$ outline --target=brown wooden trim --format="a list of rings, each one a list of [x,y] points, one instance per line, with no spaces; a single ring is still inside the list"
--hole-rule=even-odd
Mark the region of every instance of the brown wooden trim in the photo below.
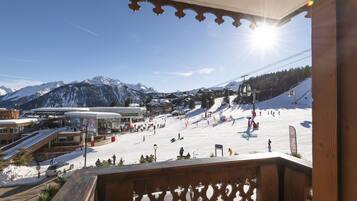
[[[183,18],[186,15],[185,10],[191,10],[198,14],[194,17],[200,22],[204,21],[206,19],[205,14],[208,13],[212,14],[216,16],[215,22],[219,25],[226,21],[222,18],[226,16],[233,19],[232,26],[239,27],[241,24],[241,20],[243,19],[247,20],[251,23],[250,28],[256,28],[256,22],[259,21],[279,25],[285,24],[287,22],[292,18],[302,12],[307,11],[309,14],[310,9],[307,5],[303,7],[298,9],[287,16],[280,20],[272,19],[264,17],[241,13],[220,9],[219,9],[182,2],[178,2],[170,0],[130,0],[129,8],[135,11],[137,11],[142,7],[138,4],[144,2],[150,3],[154,5],[153,12],[159,15],[165,11],[163,7],[166,6],[170,6],[176,9],[175,15],[179,18]],[[308,13],[306,17],[310,16]]]

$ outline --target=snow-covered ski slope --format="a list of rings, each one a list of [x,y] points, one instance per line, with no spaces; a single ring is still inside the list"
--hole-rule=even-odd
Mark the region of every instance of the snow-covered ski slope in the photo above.
[[[298,146],[298,151],[306,160],[312,160],[312,148],[311,101],[311,96],[309,96],[302,102],[297,105],[292,104],[293,99],[288,97],[286,93],[272,99],[258,104],[257,116],[255,121],[260,123],[260,129],[255,131],[247,131],[247,117],[251,115],[251,111],[245,107],[233,106],[230,108],[220,108],[222,98],[215,99],[215,105],[209,110],[213,113],[209,119],[203,119],[204,111],[198,107],[190,112],[189,124],[186,129],[186,119],[181,119],[174,117],[167,117],[162,116],[155,118],[154,123],[158,124],[166,122],[166,128],[158,129],[155,135],[152,130],[139,133],[127,134],[118,136],[116,142],[103,146],[90,148],[88,156],[88,162],[93,165],[98,158],[102,159],[107,159],[114,154],[119,158],[122,157],[127,163],[137,163],[141,155],[154,154],[153,145],[158,144],[157,156],[159,161],[171,160],[175,160],[181,146],[185,148],[185,153],[190,152],[191,156],[200,157],[209,157],[214,151],[214,144],[222,144],[226,155],[229,147],[239,154],[259,152],[266,152],[268,139],[272,140],[272,150],[277,152],[290,153],[288,129],[289,125],[295,126],[297,130]],[[64,160],[77,164],[81,164],[83,160],[82,153],[79,151],[58,158],[59,161]],[[305,93],[311,85],[311,79],[307,79],[295,88],[297,97],[301,94]],[[230,121],[219,123],[220,115],[234,118],[236,122]],[[178,132],[184,139],[171,143],[170,140],[178,137]],[[267,112],[272,110],[275,111],[275,118]],[[145,142],[142,141],[145,134]],[[275,106],[269,109],[268,106]],[[279,103],[282,107],[277,107]]]
[[[87,158],[87,165],[94,165],[97,159],[106,160],[115,154],[118,162],[122,157],[126,164],[138,163],[140,156],[145,155],[154,154],[153,144],[157,144],[157,161],[175,160],[182,146],[185,151],[185,155],[189,152],[191,156],[199,158],[207,158],[214,152],[215,144],[222,144],[224,147],[224,155],[228,157],[228,147],[238,154],[247,154],[268,151],[268,140],[272,140],[272,151],[277,152],[286,153],[290,153],[289,136],[289,125],[295,126],[297,133],[298,151],[304,159],[312,161],[312,124],[311,93],[309,93],[297,105],[293,104],[294,100],[285,93],[270,100],[258,103],[257,108],[257,116],[254,121],[259,122],[260,126],[259,130],[247,130],[247,117],[251,116],[251,106],[236,106],[221,108],[222,98],[217,98],[213,107],[208,111],[212,113],[210,118],[204,119],[205,111],[198,106],[190,112],[188,119],[175,117],[158,116],[152,122],[156,124],[166,123],[166,128],[156,129],[156,134],[151,130],[138,133],[125,134],[117,136],[116,142],[96,147],[89,147]],[[84,160],[82,150],[76,151],[54,159],[59,162],[64,161],[74,164],[75,168],[82,168]],[[311,79],[307,79],[295,87],[296,97],[302,96],[307,91],[311,88]],[[179,140],[171,144],[171,138],[178,138],[178,132],[184,140]],[[222,122],[219,121],[221,116],[227,117],[228,121]],[[49,161],[42,163],[44,169],[48,165]],[[274,110],[275,116],[267,114]],[[23,170],[27,175],[28,171]],[[232,102],[234,97],[230,97]]]

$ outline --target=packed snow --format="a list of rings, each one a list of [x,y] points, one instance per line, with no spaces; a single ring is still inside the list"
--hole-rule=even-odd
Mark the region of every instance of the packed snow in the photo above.
[[[252,116],[251,106],[244,106],[234,105],[230,107],[225,106],[221,106],[223,98],[217,98],[212,108],[208,111],[203,110],[198,106],[187,114],[187,117],[172,117],[168,115],[164,115],[158,116],[151,121],[142,122],[137,124],[166,124],[164,128],[156,129],[156,132],[152,129],[143,132],[118,135],[115,142],[100,146],[88,148],[87,161],[87,166],[94,166],[97,159],[106,160],[110,158],[115,154],[118,162],[122,157],[126,164],[139,163],[140,156],[154,154],[153,144],[157,144],[157,161],[164,161],[176,160],[181,147],[185,149],[184,156],[189,152],[192,157],[197,158],[207,158],[214,153],[215,144],[222,144],[224,147],[224,155],[228,157],[228,149],[231,148],[236,154],[248,154],[253,153],[268,152],[268,139],[272,141],[271,147],[273,152],[290,153],[289,134],[289,125],[294,126],[297,132],[297,137],[298,151],[302,158],[311,161],[312,159],[312,124],[311,93],[307,93],[311,88],[311,79],[307,79],[295,88],[296,97],[288,97],[287,94],[283,94],[270,100],[258,103],[257,106],[257,115],[254,122],[259,122],[259,130],[248,129],[248,118]],[[84,164],[83,151],[79,150],[56,158],[55,160],[59,162],[67,162],[74,165],[74,169],[82,168]],[[32,179],[37,176],[37,172],[32,171],[33,167],[25,167],[17,171],[20,179],[25,177]],[[0,178],[7,178],[11,171],[5,172],[0,173]],[[49,161],[41,162],[42,168],[48,167]],[[305,95],[295,104],[296,98]],[[235,96],[230,96],[231,103]],[[179,132],[182,139],[178,140]],[[206,112],[210,117],[205,118]],[[173,139],[177,140],[174,142],[170,141]]]

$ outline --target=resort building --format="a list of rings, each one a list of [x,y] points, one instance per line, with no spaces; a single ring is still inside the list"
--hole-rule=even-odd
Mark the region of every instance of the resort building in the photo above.
[[[42,120],[46,121],[47,124],[52,125],[57,125],[57,127],[64,126],[65,124],[65,113],[72,112],[97,112],[114,113],[119,114],[122,123],[129,122],[136,122],[144,120],[145,114],[146,116],[147,111],[145,107],[46,107],[40,108],[33,109],[25,114],[28,117],[32,117],[39,118]]]
[[[29,133],[29,132],[33,131],[32,129],[37,122],[37,119],[8,119],[6,120],[0,120],[0,146],[3,146],[15,141],[21,138],[23,134]]]
[[[77,131],[81,130],[83,131],[88,130],[87,136],[88,138],[92,137],[99,138],[105,137],[114,133],[119,132],[121,115],[117,113],[101,112],[94,112],[90,111],[88,112],[69,112],[65,113],[66,121],[66,125],[70,127],[72,131]]]
[[[156,114],[171,113],[173,110],[173,106],[172,102],[168,99],[152,99],[148,104],[148,108],[151,114]]]
[[[126,122],[130,122],[130,123],[134,122],[143,121],[147,111],[145,107],[92,107],[91,106],[90,111],[97,112],[104,112],[115,113],[120,114],[121,122],[125,123]]]
[[[30,150],[34,150],[33,154],[36,160],[39,161],[47,160],[73,151],[84,146],[84,135],[82,131],[73,131],[66,130],[62,131],[54,132],[54,134],[40,141],[32,147],[31,146]]]
[[[12,109],[0,108],[0,120],[9,119],[18,119],[19,117],[19,110]]]

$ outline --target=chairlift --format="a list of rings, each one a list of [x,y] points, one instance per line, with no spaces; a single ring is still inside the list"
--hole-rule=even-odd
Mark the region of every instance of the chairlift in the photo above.
[[[251,87],[248,83],[244,81],[239,87],[238,92],[241,97],[250,97],[252,95],[252,91]]]

